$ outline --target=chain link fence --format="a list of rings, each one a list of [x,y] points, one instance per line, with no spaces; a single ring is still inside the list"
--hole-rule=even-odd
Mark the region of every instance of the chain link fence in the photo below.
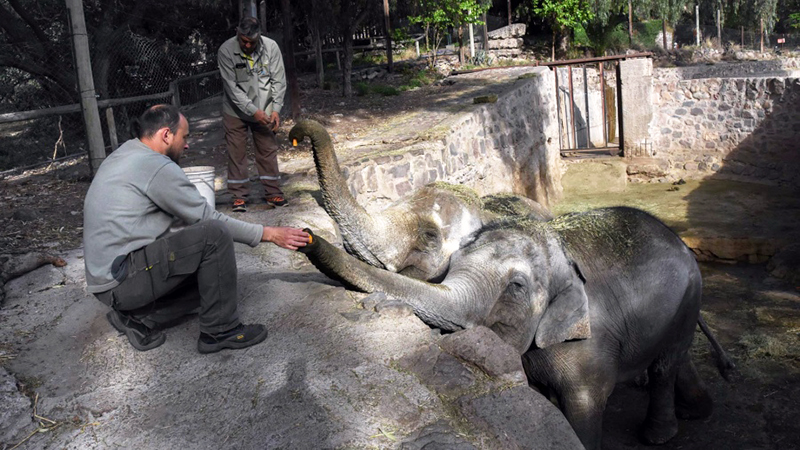
[[[179,106],[190,105],[221,93],[222,87],[216,65],[216,54],[189,36],[186,43],[179,44],[138,35],[129,30],[105,54],[92,54],[93,76],[107,153],[112,151],[115,143],[130,139],[130,122],[148,107],[156,103],[173,103]],[[77,86],[72,86],[72,92],[65,92],[54,84],[48,85],[20,70],[10,67],[0,67],[0,158],[0,175],[47,163],[53,160],[87,155],[86,137]],[[60,65],[59,70],[77,80],[71,53]],[[26,53],[28,44],[3,45],[2,51]]]

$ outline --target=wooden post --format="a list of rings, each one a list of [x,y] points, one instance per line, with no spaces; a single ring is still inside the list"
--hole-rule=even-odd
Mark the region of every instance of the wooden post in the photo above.
[[[181,102],[180,95],[178,87],[178,83],[177,81],[174,81],[170,82],[170,90],[172,94],[172,97],[171,104],[176,107],[179,108],[181,107]]]
[[[508,9],[508,24],[509,26],[512,25],[512,21],[511,6],[511,0],[509,0],[507,1]]]
[[[417,55],[418,59],[420,56],[419,41],[417,40],[415,40],[416,57]]]
[[[72,33],[75,52],[75,63],[77,68],[80,97],[89,150],[90,169],[93,176],[105,158],[105,151],[101,125],[93,79],[87,33],[83,9],[82,0],[66,0],[66,5],[69,11],[72,25]]]
[[[110,141],[111,147],[112,152],[117,149],[118,145],[118,140],[114,117],[113,108],[109,107],[105,112]]]
[[[741,26],[741,44],[742,50],[744,47],[744,28],[745,27]]]
[[[760,52],[763,53],[764,51],[764,28],[763,19],[764,18],[760,19]]]
[[[723,40],[722,42],[721,27],[721,12],[719,8],[717,10],[716,24],[717,26],[717,34],[720,47],[721,45],[722,47]]]

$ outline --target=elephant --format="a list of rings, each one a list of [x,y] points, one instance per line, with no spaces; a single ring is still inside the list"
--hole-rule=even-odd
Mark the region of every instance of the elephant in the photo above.
[[[447,270],[450,255],[460,247],[461,240],[494,218],[510,215],[535,215],[543,220],[551,218],[549,211],[538,203],[525,197],[508,194],[491,195],[482,198],[469,188],[441,182],[431,183],[418,190],[409,198],[403,198],[378,214],[369,214],[356,200],[350,191],[339,164],[329,135],[322,125],[312,120],[301,120],[290,130],[289,138],[295,145],[306,137],[310,138],[317,173],[321,189],[324,208],[337,224],[347,251],[368,264],[417,279],[428,280],[440,280]]]
[[[529,384],[554,399],[586,449],[601,449],[602,413],[615,384],[633,379],[647,371],[650,403],[639,437],[648,444],[661,444],[672,438],[678,431],[677,418],[705,418],[712,413],[712,401],[688,354],[697,322],[715,347],[721,374],[725,377],[734,367],[700,317],[702,279],[693,253],[671,229],[648,213],[633,208],[613,207],[563,215],[546,222],[532,216],[511,216],[491,222],[472,234],[451,257],[450,267],[440,284],[417,280],[364,264],[312,232],[312,243],[300,249],[320,271],[351,289],[366,292],[382,292],[411,306],[418,317],[431,326],[450,331],[486,325],[519,352]]]

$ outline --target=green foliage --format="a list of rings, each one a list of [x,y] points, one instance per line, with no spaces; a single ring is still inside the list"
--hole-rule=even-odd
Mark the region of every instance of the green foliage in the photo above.
[[[790,26],[793,28],[800,29],[800,12],[796,13],[789,14],[789,18],[791,22]]]
[[[437,72],[430,70],[423,70],[408,68],[403,70],[403,76],[405,80],[404,84],[398,88],[402,91],[429,85],[431,84],[441,77]]]
[[[531,0],[534,2],[532,10],[536,15],[547,20],[554,29],[560,32],[570,28],[573,28],[593,18],[594,14],[586,0]]]
[[[370,87],[368,83],[361,81],[356,83],[355,84],[355,89],[358,96],[364,96],[368,95],[370,91]]]
[[[482,25],[482,15],[491,7],[491,2],[484,2],[480,0],[419,0],[419,15],[408,17],[409,23],[420,25],[431,30],[433,35],[432,49],[434,56],[431,61],[431,67],[435,66],[435,56],[444,35],[448,27],[458,28],[463,25],[472,24]]]

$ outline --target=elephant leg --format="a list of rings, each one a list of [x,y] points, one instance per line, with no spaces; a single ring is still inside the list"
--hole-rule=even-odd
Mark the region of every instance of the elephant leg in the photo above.
[[[649,366],[648,371],[649,404],[646,419],[639,431],[640,437],[645,443],[653,445],[662,444],[668,441],[678,433],[678,425],[675,413],[675,383],[677,375],[677,368],[673,358],[667,357],[660,357]]]
[[[557,395],[560,409],[582,443],[586,450],[601,450],[603,413],[608,399],[615,385],[612,380],[598,385],[576,387]]]
[[[701,419],[709,417],[713,410],[713,402],[692,361],[688,357],[678,368],[676,384],[676,412],[678,417],[682,419]]]

